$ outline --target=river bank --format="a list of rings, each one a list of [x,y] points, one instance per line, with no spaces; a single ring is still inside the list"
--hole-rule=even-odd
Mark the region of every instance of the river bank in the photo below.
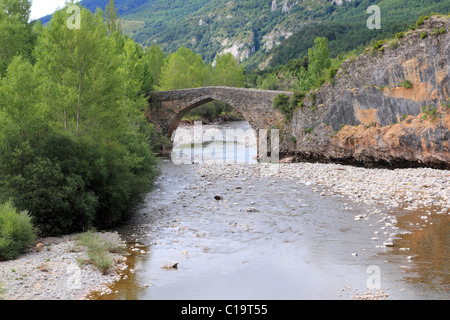
[[[0,300],[83,300],[92,291],[107,291],[107,286],[120,279],[119,273],[126,268],[126,254],[113,254],[114,266],[107,273],[103,274],[91,264],[83,265],[79,263],[80,259],[86,259],[86,248],[78,244],[78,235],[68,235],[63,237],[39,239],[36,246],[28,253],[13,261],[0,262],[0,292]],[[117,232],[97,233],[103,239],[120,246],[125,245]]]

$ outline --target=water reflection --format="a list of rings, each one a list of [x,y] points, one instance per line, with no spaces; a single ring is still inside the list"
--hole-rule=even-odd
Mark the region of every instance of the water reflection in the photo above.
[[[257,142],[255,134],[248,122],[237,121],[215,126],[213,125],[203,126],[200,121],[193,126],[182,127],[175,131],[173,138],[173,149],[171,159],[175,164],[190,164],[213,163],[248,163],[253,164],[257,163]]]
[[[399,235],[395,242],[396,246],[384,254],[386,258],[398,259],[401,263],[405,281],[413,287],[416,292],[420,293],[423,298],[442,299],[449,299],[450,287],[450,215],[446,214],[435,214],[440,208],[429,207],[425,209],[420,209],[416,211],[406,211],[398,210],[395,214],[399,221],[398,225],[400,229],[409,231]]]

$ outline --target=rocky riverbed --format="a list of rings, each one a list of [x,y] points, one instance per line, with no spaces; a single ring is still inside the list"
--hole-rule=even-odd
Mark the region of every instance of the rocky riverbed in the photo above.
[[[278,165],[268,164],[246,165],[215,164],[209,165],[203,165],[198,172],[203,175],[208,176],[214,179],[221,178],[234,179],[244,174],[256,177],[274,177],[281,180],[290,180],[310,187],[324,196],[335,196],[344,197],[356,203],[363,203],[369,205],[381,205],[391,208],[403,207],[408,211],[434,206],[438,208],[437,214],[450,214],[450,171],[425,168],[399,169],[394,170],[384,169],[372,169],[334,164],[306,163],[282,163]]]
[[[450,214],[450,171],[423,168],[391,170],[383,169],[371,169],[331,164],[308,163],[271,165],[267,164],[214,164],[198,165],[195,170],[201,185],[183,187],[177,193],[182,198],[171,200],[175,210],[186,210],[185,215],[192,215],[189,210],[200,211],[205,210],[202,205],[194,205],[197,193],[204,189],[204,197],[209,198],[216,202],[219,210],[222,201],[225,209],[232,206],[228,201],[232,194],[237,194],[244,198],[250,185],[269,184],[274,193],[283,189],[283,181],[300,185],[309,188],[325,199],[337,198],[345,211],[352,213],[354,208],[363,207],[368,209],[363,213],[358,209],[354,217],[355,225],[360,220],[368,220],[376,225],[375,234],[369,233],[366,237],[373,240],[373,247],[394,247],[394,239],[399,231],[397,217],[390,214],[391,210],[399,210],[406,213],[418,214],[422,225],[433,223],[435,215],[446,216]],[[116,266],[104,276],[91,265],[79,266],[77,259],[85,254],[83,249],[77,245],[76,235],[55,239],[42,239],[43,246],[16,260],[7,262],[0,262],[0,288],[4,288],[3,299],[48,300],[62,299],[67,300],[86,299],[91,292],[100,292],[97,296],[110,293],[111,285],[121,279],[122,270],[129,268],[126,263],[126,256],[115,255]],[[258,198],[248,194],[249,198],[238,211],[244,216],[262,210],[267,212],[266,204],[258,203]],[[383,291],[372,294],[362,293],[355,298],[373,299],[389,297]],[[194,199],[193,206],[181,203],[181,199],[189,198],[191,188],[194,193],[190,198]],[[207,194],[210,186],[216,189],[219,185],[223,186],[223,193]],[[119,234],[114,232],[102,235],[121,242]],[[355,251],[347,254],[356,256],[364,253]],[[181,214],[178,221],[184,221]],[[157,247],[154,243],[154,250],[158,253]],[[400,250],[409,248],[396,248]],[[241,207],[235,203],[235,207]]]
[[[108,285],[118,280],[120,271],[127,267],[125,255],[113,254],[114,267],[105,274],[103,274],[91,264],[81,265],[78,261],[86,256],[85,248],[78,245],[78,235],[71,235],[66,237],[40,239],[37,245],[27,254],[13,261],[0,262],[0,286],[1,290],[0,299],[11,300],[83,300],[92,291],[106,291]],[[114,232],[98,233],[102,238],[119,245],[124,245],[118,233]]]

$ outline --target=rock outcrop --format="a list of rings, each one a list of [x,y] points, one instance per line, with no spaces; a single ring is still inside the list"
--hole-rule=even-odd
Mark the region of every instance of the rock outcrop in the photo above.
[[[402,37],[387,42],[378,48],[371,48],[357,58],[344,62],[334,79],[308,95],[302,107],[295,110],[292,121],[284,126],[284,136],[281,153],[297,160],[312,160],[369,165],[384,165],[397,167],[412,166],[425,166],[450,169],[450,155],[449,150],[450,126],[450,19],[446,17],[431,17],[417,30],[408,32]]]

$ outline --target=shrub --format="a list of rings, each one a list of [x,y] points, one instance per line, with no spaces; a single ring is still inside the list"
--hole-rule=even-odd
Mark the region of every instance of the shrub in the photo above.
[[[403,38],[405,36],[405,32],[401,32],[396,34],[396,38],[399,39]]]
[[[436,107],[432,105],[427,106],[423,106],[422,108],[422,112],[424,115],[422,116],[423,120],[428,120],[432,122],[438,117],[436,116],[438,116]]]
[[[440,34],[440,33],[439,29],[433,29],[433,32],[432,30],[431,36],[436,36]]]
[[[279,109],[284,115],[287,119],[291,119],[292,117],[292,109],[293,111],[292,105],[290,101],[290,98],[285,94],[278,94],[275,98],[273,104],[273,105],[275,109]]]
[[[303,105],[303,101],[307,93],[299,91],[295,91],[293,96],[291,100],[291,108],[294,109],[298,107],[302,107]]]
[[[424,15],[420,17],[416,23],[416,26],[420,26],[423,25],[426,20],[430,18],[430,16],[426,16]]]
[[[399,42],[398,39],[394,39],[388,42],[388,47],[391,49],[395,49],[399,46]]]
[[[446,31],[446,30],[443,26],[440,30],[439,28],[439,34],[441,34],[441,35],[445,33]]]
[[[412,84],[409,80],[406,80],[399,84],[400,87],[403,87],[407,89],[412,88],[413,85]]]
[[[385,40],[377,40],[379,41],[374,41],[373,45],[372,46],[373,50],[376,50],[381,48],[385,42]]]
[[[98,145],[57,133],[48,135],[32,146],[18,148],[0,159],[0,196],[4,199],[12,198],[17,209],[28,211],[34,224],[44,236],[55,236],[80,232],[91,227],[108,227],[122,220],[140,202],[142,198],[151,188],[153,179],[156,175],[155,159],[145,139],[132,134],[123,136],[120,144]],[[29,150],[26,154],[22,149]]]
[[[31,219],[27,212],[23,211],[18,213],[13,206],[11,200],[3,204],[0,204],[0,260],[11,260],[16,259],[19,255],[24,253],[33,243],[36,237],[34,228],[31,222]]]
[[[425,31],[423,31],[420,36],[421,39],[424,39],[428,37],[428,33]]]

